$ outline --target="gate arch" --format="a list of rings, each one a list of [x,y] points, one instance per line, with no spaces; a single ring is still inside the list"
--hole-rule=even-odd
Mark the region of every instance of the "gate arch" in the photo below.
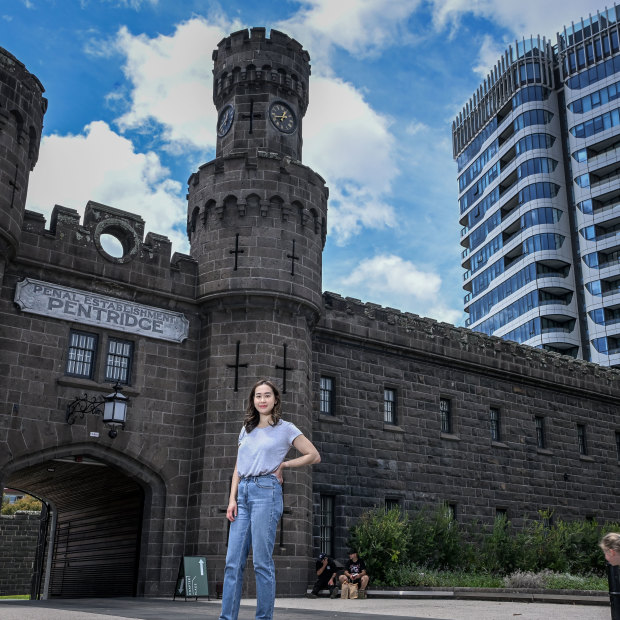
[[[13,485],[42,498],[52,506],[54,531],[50,532],[47,554],[50,559],[45,564],[43,595],[49,597],[157,595],[159,590],[162,550],[162,536],[166,494],[163,478],[142,463],[110,448],[88,443],[79,443],[46,449],[11,461],[0,468],[0,484],[7,487]]]

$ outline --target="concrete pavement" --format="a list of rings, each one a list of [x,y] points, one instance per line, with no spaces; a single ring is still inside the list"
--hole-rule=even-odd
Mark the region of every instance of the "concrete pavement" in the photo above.
[[[441,599],[374,599],[346,601],[338,599],[283,598],[277,600],[274,620],[393,620],[397,618],[447,620],[610,620],[610,606],[562,603],[551,603]],[[0,600],[0,620],[124,620],[128,619],[151,620],[218,620],[220,605],[219,601],[194,601],[142,598],[113,598],[109,599],[57,599],[45,601]],[[243,599],[238,620],[254,620],[255,600]]]

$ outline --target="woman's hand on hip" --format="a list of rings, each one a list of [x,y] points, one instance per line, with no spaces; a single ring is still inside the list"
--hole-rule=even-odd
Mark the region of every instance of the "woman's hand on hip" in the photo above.
[[[230,522],[234,521],[237,515],[238,510],[237,509],[237,501],[233,500],[229,502],[229,503],[226,514],[227,518]]]
[[[282,462],[279,467],[275,470],[274,474],[278,480],[280,484],[283,484],[283,471],[285,464],[286,463]]]

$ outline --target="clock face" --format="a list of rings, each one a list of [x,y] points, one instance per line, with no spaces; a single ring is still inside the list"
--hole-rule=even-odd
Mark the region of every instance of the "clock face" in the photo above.
[[[282,102],[275,102],[270,106],[269,113],[269,117],[273,125],[280,131],[284,133],[293,133],[297,127],[297,119],[292,109],[286,104]]]
[[[234,107],[229,104],[224,107],[220,113],[218,120],[217,130],[218,136],[222,137],[226,135],[230,129],[232,125],[234,118]]]

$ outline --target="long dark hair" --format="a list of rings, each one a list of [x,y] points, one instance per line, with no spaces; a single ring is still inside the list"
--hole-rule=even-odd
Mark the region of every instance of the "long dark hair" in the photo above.
[[[270,381],[266,379],[260,379],[252,388],[249,397],[244,422],[244,426],[247,433],[250,433],[260,423],[260,415],[254,405],[254,398],[256,389],[262,385],[266,385],[270,387],[274,393],[275,401],[274,407],[271,412],[271,420],[269,424],[274,427],[279,421],[281,417],[281,403],[280,392],[276,386]]]

